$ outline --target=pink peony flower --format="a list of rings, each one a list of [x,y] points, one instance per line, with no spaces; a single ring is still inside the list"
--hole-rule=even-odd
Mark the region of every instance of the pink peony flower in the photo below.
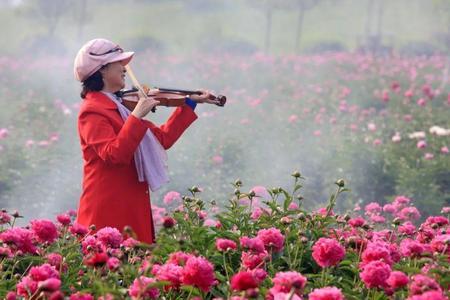
[[[272,280],[274,286],[269,290],[272,295],[279,293],[290,293],[292,289],[294,289],[294,293],[301,296],[307,280],[304,276],[297,272],[293,271],[286,272],[278,272]]]
[[[283,235],[281,233],[279,229],[275,228],[270,228],[268,229],[262,229],[258,231],[257,236],[257,237],[263,241],[265,248],[269,253],[273,251],[276,252],[281,252],[283,248],[285,239]]]
[[[119,231],[118,229],[110,227],[104,227],[99,230],[96,234],[98,240],[102,242],[106,247],[116,248],[120,247],[120,245],[123,239],[122,235]]]
[[[426,141],[422,140],[421,140],[417,142],[417,148],[419,149],[423,149],[427,147],[427,145]]]
[[[411,199],[407,198],[409,197],[403,196],[397,196],[394,200],[394,204],[399,205],[406,205],[410,203]]]
[[[375,202],[371,202],[365,206],[365,211],[366,215],[377,214],[378,214],[382,211],[382,207],[377,203]]]
[[[450,254],[450,234],[442,234],[434,237],[434,238],[430,243],[430,245],[433,250],[442,254]]]
[[[131,299],[158,299],[159,295],[159,291],[156,287],[151,287],[152,284],[156,283],[156,280],[154,278],[150,278],[145,276],[139,276],[141,277],[135,279],[132,284],[129,288],[128,290],[128,294],[133,298]]]
[[[182,199],[179,192],[174,191],[170,191],[164,196],[163,201],[165,204],[169,205],[174,202],[181,202],[182,200]]]
[[[246,237],[248,236],[244,236],[240,238],[240,243],[242,248],[250,250],[254,252],[261,253],[265,251],[264,244],[263,240],[258,237],[252,238]]]
[[[417,100],[417,104],[420,106],[422,106],[422,107],[426,105],[426,100],[423,98],[421,98]]]
[[[8,224],[11,220],[11,219],[10,215],[5,212],[1,211],[0,212],[0,225]]]
[[[167,262],[168,263],[173,263],[180,266],[184,266],[189,258],[192,257],[192,254],[189,254],[181,251],[177,251],[170,254],[168,259]]]
[[[406,222],[398,227],[398,232],[401,233],[405,234],[410,236],[414,234],[416,230],[416,227],[409,221]]]
[[[121,264],[119,259],[115,257],[110,257],[107,261],[107,266],[109,270],[113,271],[117,270],[120,266],[120,264]]]
[[[376,261],[372,261],[365,265],[362,272],[360,272],[360,277],[365,284],[367,288],[381,288],[386,287],[387,283],[386,283],[391,273],[391,269],[390,265],[378,260]]]
[[[406,220],[404,221],[411,220],[416,220],[420,218],[420,212],[415,207],[411,206],[403,208],[399,213],[398,211],[397,217],[398,217],[402,220]]]
[[[409,292],[411,296],[414,295],[420,295],[428,291],[435,291],[442,292],[442,290],[440,286],[436,281],[436,280],[432,278],[425,275],[419,274],[412,276],[412,279],[409,288]]]
[[[323,288],[317,288],[312,291],[309,295],[309,300],[344,300],[344,296],[343,295],[341,289],[340,289],[336,287],[325,287]]]
[[[86,235],[88,232],[88,228],[83,225],[76,222],[74,222],[69,228],[69,230],[72,234],[82,236]]]
[[[328,267],[337,265],[345,256],[345,248],[341,245],[335,239],[329,238],[320,238],[312,247],[313,252],[312,255],[317,264],[322,267]]]
[[[440,150],[441,154],[448,154],[449,152],[449,150],[447,146],[442,146]]]
[[[409,281],[408,277],[405,273],[398,271],[392,271],[387,281],[388,286],[393,289],[396,290],[403,287],[407,285]]]
[[[415,295],[411,297],[408,297],[407,300],[448,300],[448,298],[440,291],[427,291],[422,294],[418,295]]]
[[[0,240],[14,248],[14,250],[18,250],[24,253],[36,253],[37,249],[33,243],[34,236],[34,232],[30,230],[18,227],[14,227],[6,230],[0,233]]]
[[[188,285],[192,285],[197,287],[203,291],[208,292],[212,286],[216,284],[213,265],[209,261],[202,257],[191,256],[187,261],[185,266],[183,270],[182,278],[181,279],[183,284]]]
[[[8,135],[8,129],[6,128],[0,128],[0,139],[3,139],[7,137]]]
[[[61,285],[61,280],[57,278],[50,278],[48,279],[47,279],[38,283],[38,287],[40,290],[47,291],[56,291],[60,289]]]
[[[264,252],[242,252],[241,257],[241,261],[243,266],[249,269],[253,269],[262,267],[265,261],[268,257],[268,253],[264,249]]]
[[[154,273],[152,272],[158,280],[163,281],[168,281],[172,284],[169,286],[165,287],[165,289],[176,288],[180,287],[181,283],[181,279],[183,271],[182,267],[172,263],[167,263],[157,268]]]
[[[15,292],[11,291],[7,293],[5,300],[16,300],[17,298],[17,294]]]
[[[293,202],[291,202],[288,207],[288,210],[295,210],[299,209],[299,205],[297,203]]]
[[[37,237],[40,242],[44,242],[53,243],[58,237],[58,233],[56,225],[52,222],[52,221],[44,219],[40,219],[42,220],[35,220],[31,221],[31,228]]]
[[[348,224],[353,227],[361,227],[365,224],[365,220],[361,217],[355,217],[357,218],[353,218],[348,221]]]
[[[57,221],[60,223],[65,226],[70,224],[71,222],[71,217],[67,214],[61,214],[57,216]]]
[[[53,266],[58,270],[60,270],[60,269],[63,259],[62,255],[58,253],[51,253],[46,256],[47,260],[48,263]]]
[[[237,247],[236,243],[234,241],[227,239],[218,238],[216,241],[216,247],[218,251],[222,251],[235,250]]]
[[[39,287],[47,291],[53,291],[58,290],[61,284],[58,271],[51,265],[46,263],[42,265],[32,267],[29,271],[27,276],[23,277],[21,281],[17,285],[16,289],[18,295],[23,296],[27,298],[35,293]]]
[[[442,227],[442,226],[450,224],[448,218],[441,216],[431,216],[427,218],[425,222],[425,225],[432,226]]]
[[[219,165],[223,163],[223,157],[219,155],[216,155],[212,157],[212,161],[216,164]]]
[[[380,240],[373,242],[369,242],[366,247],[362,254],[362,261],[361,266],[364,266],[369,263],[373,261],[382,261],[390,265],[392,265],[393,261],[391,257],[391,251],[388,243],[387,243]]]
[[[38,287],[38,282],[33,280],[28,276],[26,276],[22,278],[22,280],[16,285],[17,295],[27,297],[27,298],[32,295],[37,291]]]
[[[428,152],[424,154],[424,159],[426,160],[430,160],[434,159],[434,155],[435,154],[431,153]]]

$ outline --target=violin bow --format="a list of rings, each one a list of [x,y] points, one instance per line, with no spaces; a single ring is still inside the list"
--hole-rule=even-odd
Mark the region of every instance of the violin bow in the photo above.
[[[142,93],[143,96],[147,99],[148,97],[144,89],[139,82],[136,77],[129,64],[125,65],[125,68],[130,77],[131,80],[133,84],[138,90],[138,91]],[[152,112],[154,112],[156,111],[156,107],[155,106],[152,110]]]

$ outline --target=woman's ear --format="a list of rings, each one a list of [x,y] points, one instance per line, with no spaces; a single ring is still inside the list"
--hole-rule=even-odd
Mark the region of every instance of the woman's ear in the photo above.
[[[107,65],[103,65],[99,70],[102,75],[103,78],[106,71],[109,64],[105,64]]]

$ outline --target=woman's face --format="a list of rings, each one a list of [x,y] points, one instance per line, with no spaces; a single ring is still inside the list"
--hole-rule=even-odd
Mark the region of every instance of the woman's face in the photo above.
[[[116,91],[120,91],[119,90],[124,88],[125,86],[125,74],[126,70],[124,66],[123,66],[121,62],[112,62],[114,63],[110,63],[104,67],[101,71],[103,79],[105,84]]]

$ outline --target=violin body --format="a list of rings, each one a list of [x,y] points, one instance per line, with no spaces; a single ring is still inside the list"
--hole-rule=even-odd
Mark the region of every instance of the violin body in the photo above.
[[[150,95],[151,97],[160,102],[157,106],[162,106],[171,107],[180,106],[184,104],[186,98],[193,94],[201,94],[201,92],[197,91],[182,90],[174,89],[160,88],[156,88],[159,89],[159,93]],[[134,87],[132,89],[116,92],[116,96],[117,95],[122,98],[124,106],[126,106],[130,111],[134,110],[134,109],[138,102],[139,98],[136,94],[139,90]],[[211,94],[210,99],[215,100],[216,98],[220,102],[217,106],[224,106],[226,102],[226,97],[222,95],[215,96]],[[142,86],[147,96],[150,89],[146,86]]]

